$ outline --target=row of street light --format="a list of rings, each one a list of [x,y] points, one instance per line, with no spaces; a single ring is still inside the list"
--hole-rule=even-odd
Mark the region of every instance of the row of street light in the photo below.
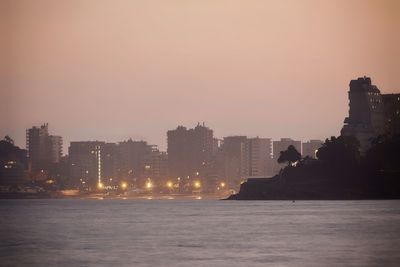
[[[153,184],[149,179],[145,184],[145,188],[148,190],[149,190],[153,189],[154,185]],[[200,181],[194,181],[193,183],[193,187],[196,189],[201,189],[202,186]],[[169,189],[173,189],[175,185],[170,181],[168,181],[165,185],[165,187]],[[128,183],[126,182],[121,182],[120,187],[120,189],[125,190],[128,188]],[[102,182],[99,182],[97,186],[99,190],[102,190],[106,188]],[[217,189],[224,189],[226,185],[226,183],[224,182],[220,182]]]

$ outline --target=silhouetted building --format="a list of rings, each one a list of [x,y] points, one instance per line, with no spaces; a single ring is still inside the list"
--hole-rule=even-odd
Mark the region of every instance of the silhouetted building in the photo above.
[[[165,186],[166,183],[168,179],[168,156],[166,152],[161,152],[155,147],[154,146],[151,155],[150,160],[146,162],[146,166],[148,166],[146,177],[153,181],[155,185],[161,186]]]
[[[71,183],[69,172],[70,172],[69,157],[68,155],[65,155],[60,158],[60,162],[55,165],[55,167],[52,172],[52,177],[56,182],[58,186],[62,189],[70,188],[75,187]]]
[[[118,145],[115,143],[105,143],[100,146],[101,148],[101,163],[102,161],[101,168],[102,172],[101,173],[102,179],[106,185],[115,186],[116,186],[120,184],[120,180],[118,178]]]
[[[302,143],[302,156],[305,157],[307,156],[315,159],[316,157],[317,150],[322,146],[323,142],[324,141],[318,140],[310,140],[310,141]]]
[[[270,176],[273,174],[272,157],[272,146],[271,139],[267,138],[261,138],[257,137],[255,138],[251,138],[247,139],[246,145],[247,159],[247,168],[246,172],[247,176]]]
[[[217,172],[219,179],[226,182],[228,187],[234,189],[238,189],[240,184],[245,178],[247,175],[247,170],[246,163],[248,162],[246,152],[247,136],[230,136],[228,137],[224,137],[221,143],[220,149],[218,153],[216,158]]]
[[[0,141],[0,185],[15,186],[22,185],[28,181],[26,173],[28,164],[27,155],[27,151],[16,146],[10,138],[5,139]]]
[[[400,134],[400,94],[382,94],[382,99],[384,106],[384,128],[386,133],[393,134]]]
[[[118,177],[122,180],[126,180],[131,182],[138,187],[142,187],[145,182],[146,178],[151,178],[152,172],[152,168],[151,164],[152,160],[152,154],[155,149],[155,146],[149,145],[144,141],[133,141],[132,139],[126,140],[128,141],[119,142],[118,147]]]
[[[62,138],[61,136],[57,136],[49,135],[50,150],[51,156],[50,156],[52,164],[53,163],[59,163],[61,159],[62,155],[62,147],[63,143]]]
[[[361,147],[360,148],[363,153],[370,147],[373,138],[383,133],[384,129],[384,111],[382,97],[378,88],[374,85],[372,85],[370,77],[365,77],[355,80],[351,80],[349,94],[349,116],[345,118],[344,123],[345,123],[341,131],[341,136],[355,136],[360,142]]]
[[[168,174],[168,157],[166,152],[160,152],[156,145],[147,145],[149,149],[148,148],[148,153],[144,154],[140,164],[139,176],[139,180],[138,187],[144,188],[146,183],[149,181],[155,186],[164,186],[167,180]]]
[[[220,149],[217,155],[217,172],[220,182],[225,182],[230,189],[238,189],[241,182],[247,178],[253,176],[268,176],[272,175],[272,152],[271,139],[267,138],[248,138],[245,136],[230,136],[223,139]]]
[[[145,183],[148,179],[157,182],[167,177],[167,154],[159,151],[155,145],[149,145],[144,141],[134,141],[130,139],[117,143],[106,143],[101,141],[71,142],[69,149],[69,175],[74,186],[89,190],[94,190],[98,188],[100,183],[105,188],[117,188],[122,182],[126,182],[136,188],[144,188]]]
[[[188,160],[187,156],[188,152],[187,146],[189,141],[188,132],[187,128],[182,126],[178,126],[175,130],[171,130],[167,132],[167,140],[168,146],[167,150],[168,156],[168,163],[170,174],[173,178],[177,178],[184,177],[191,172],[189,171],[189,167],[186,163]]]
[[[32,173],[35,175],[39,172],[47,172],[52,169],[53,165],[59,163],[62,155],[62,136],[57,136],[49,135],[48,128],[48,124],[46,123],[39,127],[34,127],[27,129],[26,134],[26,144],[28,152],[29,163],[30,163]]]
[[[175,130],[171,130],[167,132],[168,144],[168,157],[169,173],[172,179],[180,179],[180,190],[186,190],[196,180],[201,180],[203,187],[206,187],[207,181],[207,177],[214,177],[213,168],[213,156],[215,149],[215,141],[213,137],[213,131],[207,127],[203,124],[203,125],[198,124],[194,129],[188,129],[182,126],[178,126]]]
[[[31,167],[32,170],[36,171],[43,167],[49,163],[48,156],[49,149],[48,148],[48,126],[49,125],[45,124],[40,127],[33,127],[27,130],[26,135],[26,145],[28,153],[28,156]]]
[[[280,169],[286,165],[283,164],[279,164],[277,161],[280,155],[280,152],[283,151],[287,150],[290,145],[293,145],[298,152],[301,153],[301,141],[293,140],[289,138],[282,138],[278,141],[273,141],[273,164],[274,174],[277,174],[280,170]]]
[[[102,162],[105,155],[103,149],[105,142],[97,141],[81,141],[79,142],[71,142],[69,149],[69,165],[70,169],[69,174],[70,174],[71,184],[77,187],[88,190],[96,190],[100,184],[103,184],[103,166]]]

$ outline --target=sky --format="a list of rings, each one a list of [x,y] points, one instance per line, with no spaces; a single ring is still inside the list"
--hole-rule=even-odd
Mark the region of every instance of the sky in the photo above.
[[[10,135],[20,147],[25,147],[25,129],[48,122],[51,134],[63,136],[65,153],[71,141],[98,140],[114,142],[132,138],[158,145],[162,150],[166,150],[166,131],[181,125],[192,127],[199,122],[205,122],[218,138],[231,135],[242,135],[275,138],[288,137],[302,140],[322,139],[339,134],[348,110],[348,85],[351,79],[367,75],[383,93],[400,93],[400,1],[368,0],[278,0],[274,1],[236,0],[148,0],[138,1],[112,0],[72,0],[64,1],[42,0],[0,0],[0,136]]]

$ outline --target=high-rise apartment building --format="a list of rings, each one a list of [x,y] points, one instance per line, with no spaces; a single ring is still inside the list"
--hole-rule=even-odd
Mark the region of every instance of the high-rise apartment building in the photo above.
[[[272,146],[271,139],[267,138],[261,138],[257,137],[255,138],[251,138],[247,139],[246,146],[247,169],[246,172],[249,176],[271,176],[273,172],[271,163],[272,159]]]
[[[221,143],[221,145],[216,157],[217,175],[222,181],[226,182],[228,187],[234,189],[238,189],[240,184],[245,178],[247,175],[247,163],[248,161],[246,151],[247,136],[230,136],[228,137],[224,137]]]
[[[105,143],[100,146],[101,152],[100,156],[101,156],[101,177],[103,181],[107,184],[115,186],[120,184],[120,180],[118,178],[118,145],[115,143]]]
[[[31,172],[35,173],[41,171],[41,172],[50,170],[52,165],[53,164],[59,163],[62,155],[62,136],[57,136],[49,135],[48,124],[46,123],[39,127],[35,126],[31,128],[26,130],[26,144],[30,166]]]
[[[271,139],[267,138],[248,138],[245,136],[230,136],[224,138],[217,156],[217,172],[219,179],[227,183],[228,187],[232,189],[237,189],[242,181],[249,177],[260,176],[266,177],[267,176],[272,176],[273,172],[272,167],[272,152]]]
[[[118,177],[123,180],[127,180],[133,182],[135,186],[141,187],[145,182],[146,178],[151,178],[152,174],[152,168],[151,164],[153,151],[157,150],[155,146],[149,144],[145,141],[133,141],[132,139],[126,140],[128,141],[119,142],[117,150],[118,150]]]
[[[71,142],[69,149],[69,166],[70,184],[75,186],[89,190],[94,190],[104,183],[103,162],[106,156],[103,150],[104,148],[105,142],[97,141],[81,141],[79,142]]]
[[[168,159],[169,172],[172,178],[178,178],[185,177],[190,174],[193,172],[189,169],[189,165],[187,163],[189,160],[187,156],[189,152],[188,146],[189,140],[188,131],[186,127],[182,126],[178,126],[175,130],[171,130],[167,132],[167,137],[168,149],[167,147]]]
[[[359,140],[361,147],[361,152],[365,152],[370,146],[373,138],[383,133],[384,129],[384,109],[382,97],[378,88],[374,85],[372,85],[370,78],[365,76],[356,80],[351,80],[350,84],[349,97],[349,116],[345,118],[343,127],[341,131],[341,135],[346,136],[354,136]]]
[[[162,179],[166,179],[168,170],[166,153],[160,152],[155,145],[149,145],[144,141],[134,141],[131,139],[117,143],[106,143],[102,141],[72,142],[69,148],[69,175],[71,179],[71,184],[89,190],[97,190],[100,184],[104,187],[117,187],[123,182],[128,183],[136,188],[144,188],[146,181],[150,180],[155,183],[162,183]]]
[[[157,149],[152,151],[150,164],[151,170],[150,176],[154,181],[156,185],[166,186],[165,185],[169,177],[168,174],[168,156],[166,152],[162,152]]]
[[[14,141],[7,136],[4,140],[0,140],[0,186],[10,186],[23,185],[27,183],[28,181],[26,174],[27,166],[28,165],[27,158],[27,151],[18,147],[14,145]]]
[[[57,136],[51,135],[49,136],[50,150],[51,156],[50,156],[52,164],[53,163],[58,163],[61,161],[62,153],[62,147],[63,143],[62,138],[61,136]]]
[[[203,125],[198,124],[195,128],[191,129],[181,126],[167,132],[168,146],[168,157],[169,173],[172,178],[180,179],[180,190],[188,184],[195,180],[201,180],[204,187],[207,182],[207,177],[213,177],[213,162],[216,142],[213,136],[213,131],[207,127],[203,124]]]

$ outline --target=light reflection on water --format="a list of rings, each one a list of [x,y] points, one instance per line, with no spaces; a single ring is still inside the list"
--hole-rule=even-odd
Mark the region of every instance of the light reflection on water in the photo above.
[[[0,200],[0,266],[400,266],[400,201],[295,201],[257,201],[170,200],[106,199],[101,200],[56,199],[52,200]]]

